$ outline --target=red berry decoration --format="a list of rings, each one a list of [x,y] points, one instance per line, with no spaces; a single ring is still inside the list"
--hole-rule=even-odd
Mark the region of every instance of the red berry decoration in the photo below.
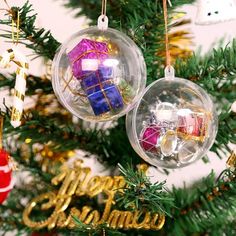
[[[5,200],[7,198],[8,194],[11,190],[13,188],[12,173],[11,169],[9,166],[9,155],[5,150],[1,149],[0,150],[0,187],[0,204],[2,204]]]

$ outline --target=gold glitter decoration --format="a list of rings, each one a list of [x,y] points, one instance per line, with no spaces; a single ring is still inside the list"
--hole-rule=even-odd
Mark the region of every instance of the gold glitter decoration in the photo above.
[[[47,145],[46,144],[43,148],[39,149],[36,148],[34,151],[36,156],[38,153],[41,158],[40,158],[39,162],[41,166],[42,171],[53,174],[57,174],[59,170],[60,167],[70,158],[75,155],[75,153],[74,151],[56,152],[50,149],[51,148]]]
[[[34,109],[38,111],[40,115],[51,116],[55,116],[55,113],[61,114],[63,120],[66,121],[71,121],[71,114],[65,109],[60,105],[54,94],[39,94],[36,104]]]
[[[187,15],[183,12],[177,12],[172,15],[172,21],[170,26],[172,30],[170,31],[173,31],[168,34],[169,40],[169,49],[171,57],[171,63],[174,64],[177,58],[180,59],[185,59],[191,56],[193,52],[192,53],[191,46],[193,45],[192,38],[193,38],[188,30],[180,29],[182,30],[177,30],[176,28],[184,26],[192,22],[190,20],[182,18],[186,16]],[[165,57],[165,50],[163,51],[158,51],[156,56]]]

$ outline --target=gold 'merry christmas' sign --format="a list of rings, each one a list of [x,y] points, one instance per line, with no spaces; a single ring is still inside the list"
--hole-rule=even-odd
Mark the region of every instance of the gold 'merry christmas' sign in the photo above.
[[[94,226],[104,224],[114,229],[134,229],[159,230],[163,227],[165,220],[165,216],[157,213],[134,211],[122,211],[114,209],[115,202],[114,199],[116,192],[122,192],[122,189],[126,187],[126,183],[123,176],[95,176],[91,177],[91,168],[78,166],[73,169],[67,167],[63,168],[61,172],[51,180],[53,185],[59,185],[61,182],[61,187],[57,193],[53,192],[49,192],[41,195],[33,199],[26,207],[23,213],[23,221],[29,228],[39,229],[47,227],[48,229],[59,228],[75,228],[76,224],[73,217],[77,217],[83,224],[91,224]],[[101,213],[89,206],[83,206],[81,210],[74,207],[70,207],[71,202],[78,198],[86,196],[92,198],[97,196],[102,193],[105,197],[104,202],[104,211]],[[31,218],[31,213],[37,206],[43,211],[51,210],[51,215],[42,221],[36,221]]]

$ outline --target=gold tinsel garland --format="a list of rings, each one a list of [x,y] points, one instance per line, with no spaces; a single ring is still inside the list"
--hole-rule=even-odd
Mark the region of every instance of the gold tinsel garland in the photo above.
[[[193,38],[188,30],[180,29],[182,30],[178,30],[175,28],[185,26],[192,22],[189,20],[183,19],[183,18],[186,14],[182,12],[177,12],[172,15],[172,22],[170,26],[172,30],[172,32],[168,34],[169,40],[169,48],[171,59],[171,63],[174,64],[177,58],[180,59],[186,59],[188,58],[192,55],[193,51],[189,48],[193,45],[192,38]],[[165,50],[163,51],[157,51],[156,55],[159,57],[164,58],[166,53]],[[165,43],[164,38],[160,43],[164,44]]]

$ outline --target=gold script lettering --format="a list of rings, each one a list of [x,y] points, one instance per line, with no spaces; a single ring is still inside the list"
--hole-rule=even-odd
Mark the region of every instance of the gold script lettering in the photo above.
[[[124,188],[126,187],[126,183],[124,177],[120,176],[97,176],[91,177],[91,168],[83,168],[79,165],[75,169],[63,168],[59,174],[52,179],[52,184],[56,186],[62,184],[57,193],[51,192],[43,194],[33,199],[26,207],[23,213],[23,221],[29,228],[38,229],[48,227],[48,229],[52,229],[56,227],[61,228],[67,227],[71,229],[77,227],[73,217],[76,217],[85,224],[91,224],[95,226],[101,224],[107,224],[107,226],[116,229],[143,229],[160,230],[163,226],[165,222],[165,215],[153,214],[149,212],[144,212],[136,211],[132,212],[128,211],[122,211],[114,209],[115,199],[114,201],[115,195],[118,191],[122,193]],[[93,197],[100,195],[100,202],[105,204],[103,214],[89,206],[83,206],[81,210],[74,207],[68,209],[73,198],[84,196]],[[38,221],[34,221],[31,217],[32,212],[35,208],[51,212],[50,216],[44,220]],[[66,215],[65,211],[70,213]]]

